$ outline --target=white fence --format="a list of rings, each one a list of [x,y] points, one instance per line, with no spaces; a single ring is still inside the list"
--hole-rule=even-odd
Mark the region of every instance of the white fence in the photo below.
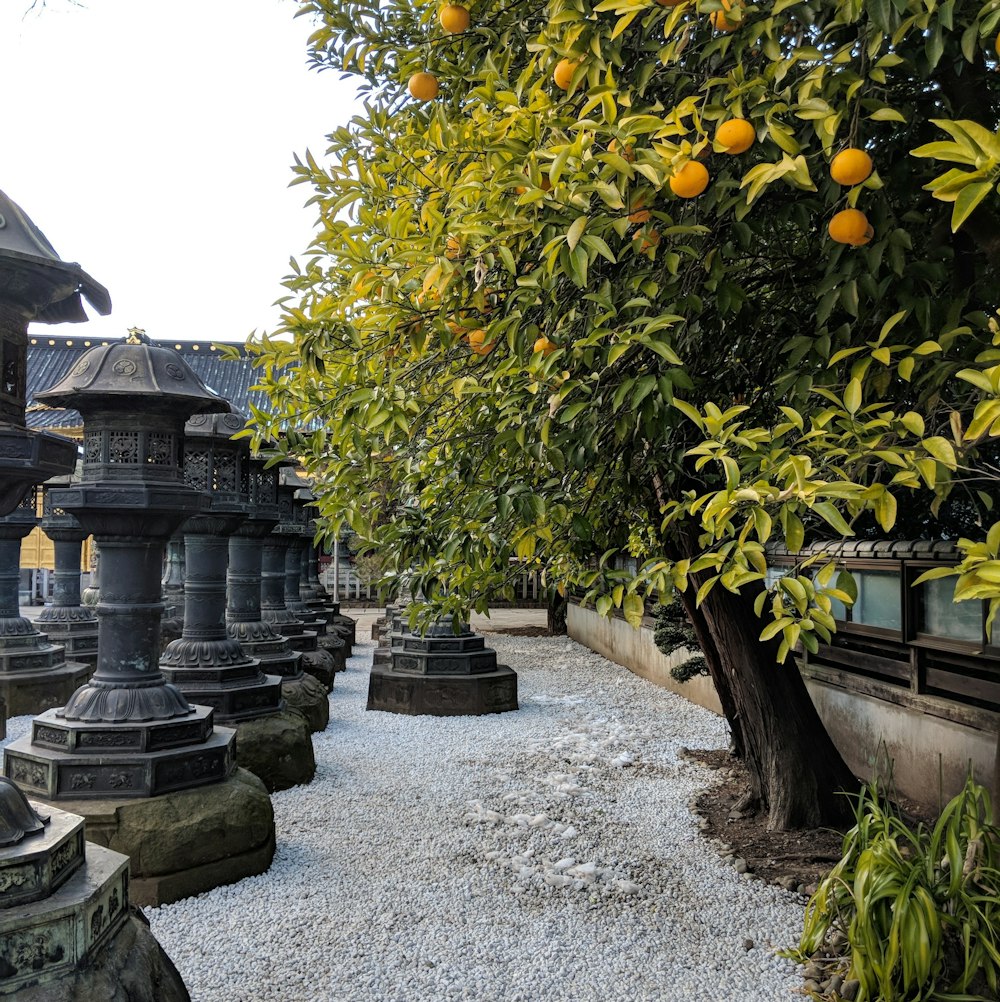
[[[364,583],[352,566],[341,565],[340,569],[339,600],[344,603],[352,601],[367,603],[378,603],[377,589],[371,584]],[[538,572],[525,572],[519,575],[515,590],[515,604],[523,603],[532,605],[543,601]],[[332,565],[328,565],[322,576],[323,583],[329,592],[333,593],[333,574]]]

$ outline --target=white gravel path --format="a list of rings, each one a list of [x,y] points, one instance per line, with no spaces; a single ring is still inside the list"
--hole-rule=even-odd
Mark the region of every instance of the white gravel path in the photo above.
[[[679,747],[721,747],[726,739],[722,720],[566,639],[492,637],[488,641],[519,674],[520,712],[477,718],[409,717],[364,711],[372,643],[360,643],[331,695],[331,725],[314,739],[318,769],[314,783],[274,795],[279,850],[268,874],[148,912],[154,932],[182,973],[195,1002],[439,1002],[457,999],[505,1002],[711,1002],[791,999],[801,981],[771,949],[796,942],[803,910],[793,895],[738,875],[703,840],[687,805],[711,774],[676,754]],[[10,739],[26,731],[28,717],[8,721]]]

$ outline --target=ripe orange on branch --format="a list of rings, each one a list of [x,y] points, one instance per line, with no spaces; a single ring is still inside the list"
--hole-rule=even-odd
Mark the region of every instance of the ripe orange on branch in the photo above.
[[[432,73],[421,71],[412,75],[408,82],[408,90],[412,97],[420,101],[430,101],[437,97],[439,90],[437,78]]]
[[[855,148],[846,148],[836,155],[831,162],[830,173],[834,181],[843,186],[851,186],[859,184],[866,180],[871,174],[873,170],[873,163],[868,153],[861,149]]]
[[[737,1],[734,5],[734,0],[722,0],[723,9],[712,11],[710,15],[710,24],[718,31],[727,33],[734,31],[739,27],[742,20],[741,4]],[[733,11],[734,7],[740,12],[736,20],[731,20],[727,15]]]
[[[745,152],[756,141],[756,132],[753,126],[749,121],[739,118],[733,118],[723,123],[717,128],[715,136],[716,142],[725,148],[724,153],[734,155]]]
[[[828,228],[829,235],[836,242],[856,246],[864,245],[870,242],[874,235],[874,231],[865,214],[860,210],[853,208],[849,208],[836,213],[830,221]]]
[[[557,345],[545,336],[541,336],[534,342],[533,349],[533,353],[541,353],[547,356],[556,350]]]
[[[458,4],[448,4],[439,11],[439,20],[443,29],[450,34],[457,34],[467,31],[471,22],[470,14],[467,8]]]
[[[577,60],[573,60],[568,58],[564,58],[557,63],[553,75],[553,80],[560,89],[564,90],[568,90],[572,82],[573,75],[576,69],[581,63]]]
[[[669,185],[674,194],[681,198],[694,198],[703,193],[709,182],[709,174],[704,165],[696,161],[689,161],[669,177]]]
[[[487,334],[483,329],[477,329],[472,331],[468,335],[468,341],[471,349],[475,354],[483,356],[487,355],[495,348],[495,341],[486,342]]]

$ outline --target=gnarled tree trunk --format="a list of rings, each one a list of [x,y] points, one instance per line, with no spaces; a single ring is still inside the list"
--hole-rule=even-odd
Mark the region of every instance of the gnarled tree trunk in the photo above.
[[[719,585],[711,589],[697,608],[694,600],[700,582],[694,580],[680,597],[698,635],[728,720],[742,742],[742,758],[751,776],[750,798],[768,812],[768,828],[782,830],[832,825],[850,818],[850,803],[841,791],[855,792],[858,783],[825,730],[793,658],[780,665],[775,658],[779,640],[761,642],[758,637],[766,622],[753,613],[754,591],[747,587],[737,596]],[[678,540],[684,557],[693,558],[699,553],[694,538]]]

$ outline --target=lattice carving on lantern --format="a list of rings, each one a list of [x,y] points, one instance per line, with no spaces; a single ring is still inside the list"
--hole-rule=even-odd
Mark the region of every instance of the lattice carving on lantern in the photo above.
[[[36,492],[37,488],[31,487],[24,495],[19,502],[16,510],[20,513],[26,513],[35,514],[37,502],[36,499]]]
[[[90,464],[95,464],[100,463],[102,450],[102,436],[100,432],[90,432],[85,435],[84,444],[84,462]]]
[[[216,491],[226,493],[235,493],[237,489],[237,469],[236,454],[228,450],[215,449],[213,457],[214,465],[212,481],[212,486]]]
[[[160,466],[171,466],[175,464],[176,439],[173,434],[161,432],[148,432],[146,440],[146,447],[144,457],[146,464]]]
[[[106,463],[119,465],[138,465],[140,456],[139,441],[139,433],[135,431],[114,430],[107,435],[107,456]]]
[[[252,489],[251,493],[254,504],[272,506],[276,504],[276,480],[273,471],[257,468],[252,471]]]
[[[192,447],[186,443],[184,451],[184,481],[188,486],[200,490],[208,489],[209,484],[210,453],[208,449]]]

